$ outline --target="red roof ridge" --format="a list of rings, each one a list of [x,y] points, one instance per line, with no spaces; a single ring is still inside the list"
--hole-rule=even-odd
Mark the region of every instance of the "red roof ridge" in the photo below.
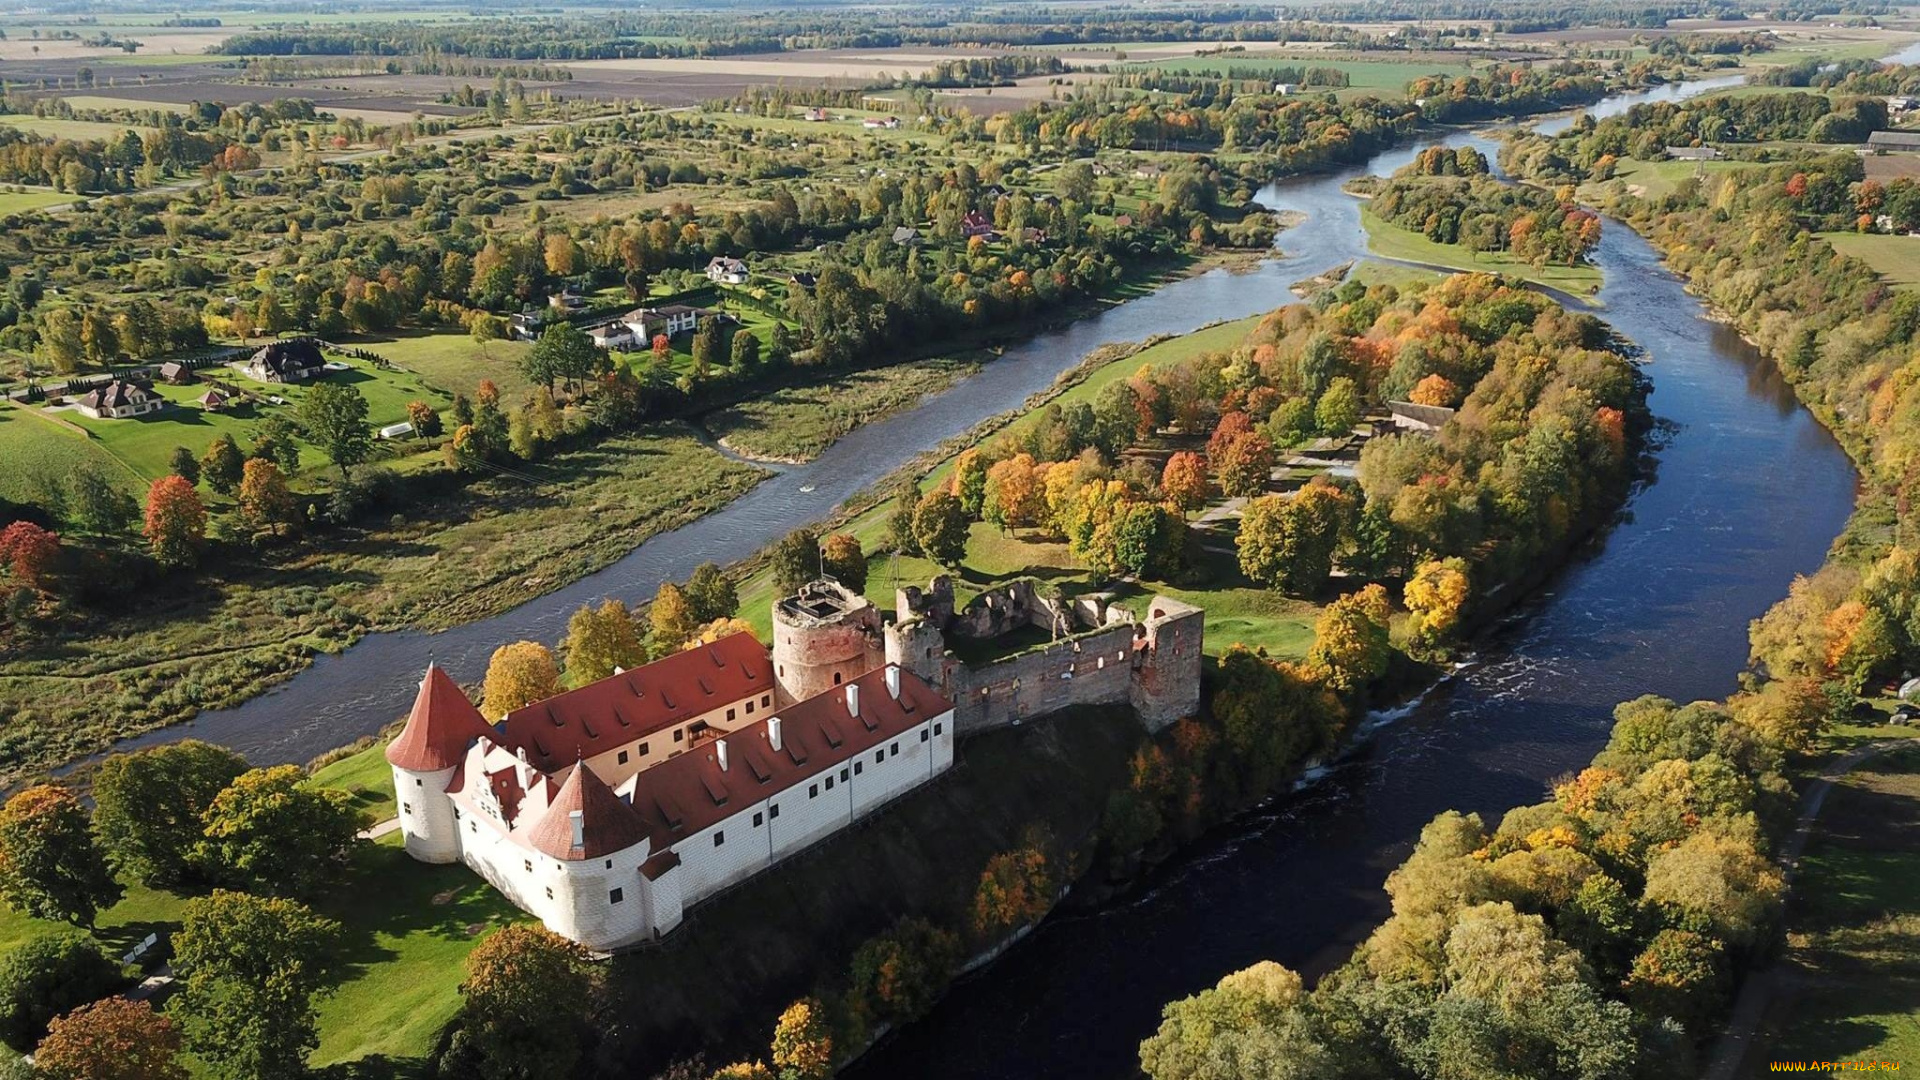
[[[435,664],[430,663],[405,726],[400,734],[386,748],[385,755],[390,764],[414,772],[432,772],[457,767],[476,738],[493,735],[493,730],[451,677]]]

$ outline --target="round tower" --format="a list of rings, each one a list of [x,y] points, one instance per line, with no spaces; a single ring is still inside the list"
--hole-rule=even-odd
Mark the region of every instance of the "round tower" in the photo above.
[[[461,845],[454,805],[447,789],[474,742],[492,731],[461,689],[442,669],[430,664],[405,727],[384,752],[392,768],[399,824],[408,854],[425,863],[450,863],[460,860]]]
[[[783,705],[829,691],[885,663],[879,610],[867,599],[827,577],[803,585],[795,594],[775,601],[772,613],[773,634],[772,659]]]

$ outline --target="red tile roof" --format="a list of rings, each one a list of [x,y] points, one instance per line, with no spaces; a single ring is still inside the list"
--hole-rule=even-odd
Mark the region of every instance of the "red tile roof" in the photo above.
[[[914,674],[901,669],[899,700],[888,695],[884,667],[862,675],[846,685],[859,687],[860,715],[848,715],[844,685],[777,711],[782,733],[781,749],[772,748],[768,719],[740,728],[714,742],[641,771],[632,782],[631,805],[645,825],[656,853],[735,814],[745,805],[776,795],[842,762],[847,762],[953,708],[951,703]],[[717,742],[726,742],[730,766],[723,770],[718,761]]]
[[[462,761],[468,747],[477,739],[494,733],[459,687],[443,669],[430,664],[405,727],[386,749],[385,756],[391,764],[414,772],[432,772],[455,767]]]
[[[627,849],[647,838],[647,829],[632,809],[582,762],[573,769],[549,808],[527,832],[528,843],[536,849],[556,859],[571,861],[597,858]],[[582,844],[574,844],[572,816],[575,811],[581,812]]]
[[[547,772],[627,745],[723,705],[774,691],[773,667],[767,651],[751,633],[740,632],[709,645],[698,647],[524,707],[507,715],[504,742],[525,748],[533,765]]]

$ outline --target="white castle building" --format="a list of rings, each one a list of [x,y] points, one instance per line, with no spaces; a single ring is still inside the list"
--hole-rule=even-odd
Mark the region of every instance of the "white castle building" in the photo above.
[[[674,929],[693,905],[847,826],[951,767],[955,734],[953,704],[911,671],[891,662],[854,673],[828,657],[816,664],[785,654],[780,669],[753,635],[742,632],[527,706],[490,725],[443,670],[430,665],[403,731],[388,747],[406,848],[414,858],[433,863],[463,862],[556,933],[599,951],[660,937]]]

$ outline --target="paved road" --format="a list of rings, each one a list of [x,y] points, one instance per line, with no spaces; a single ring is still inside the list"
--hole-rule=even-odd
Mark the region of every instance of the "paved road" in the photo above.
[[[1754,1071],[1741,1069],[1755,1047],[1758,1030],[1773,996],[1785,975],[1782,963],[1777,960],[1764,969],[1752,974],[1742,987],[1726,1032],[1716,1042],[1713,1056],[1703,1075],[1703,1080],[1735,1080]],[[1835,782],[1872,757],[1891,748],[1915,745],[1912,739],[1894,739],[1871,743],[1854,749],[1828,765],[1803,798],[1802,807],[1794,830],[1778,857],[1787,881],[1791,885],[1813,826]]]

